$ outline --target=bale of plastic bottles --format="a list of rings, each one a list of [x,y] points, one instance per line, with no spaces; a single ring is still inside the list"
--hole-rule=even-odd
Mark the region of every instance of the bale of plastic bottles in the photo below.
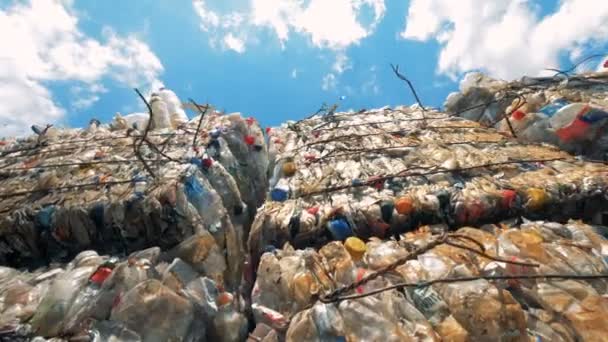
[[[254,259],[269,247],[280,247],[287,241],[297,247],[320,246],[332,240],[343,241],[350,236],[386,238],[428,224],[445,223],[453,227],[490,223],[511,217],[525,216],[531,218],[561,221],[579,217],[601,224],[604,219],[601,213],[607,209],[608,166],[603,163],[580,160],[550,145],[518,142],[495,130],[481,127],[478,123],[434,111],[400,107],[395,109],[386,108],[356,113],[337,113],[286,124],[269,132],[269,151],[273,172],[270,178],[268,200],[258,212],[249,236],[248,247]]]
[[[605,318],[608,312],[605,302],[608,293],[607,228],[587,225],[575,220],[564,224],[540,221],[528,221],[518,225],[484,225],[481,229],[465,227],[448,234],[446,226],[428,226],[393,239],[382,240],[375,238],[365,241],[352,237],[343,242],[334,241],[318,249],[295,249],[289,245],[263,254],[252,293],[252,307],[256,324],[267,326],[287,341],[517,341],[539,340],[556,341],[599,341],[605,338]],[[452,237],[434,244],[431,249],[425,249],[443,236]],[[337,296],[331,294],[347,288]]]
[[[267,148],[262,129],[254,119],[242,117],[239,113],[225,115],[210,110],[186,122],[180,113],[170,116],[165,119],[178,125],[158,128],[158,124],[143,128],[101,124],[94,119],[86,129],[36,129],[40,134],[12,140],[0,147],[0,263],[4,265],[36,267],[55,262],[67,262],[78,253],[88,249],[119,256],[152,246],[170,248],[194,234],[210,232],[226,259],[230,274],[228,284],[234,287],[239,280],[244,245],[256,208],[262,204],[267,183]],[[152,104],[154,119],[158,104],[166,105],[159,97]]]
[[[568,152],[598,160],[608,160],[608,71],[571,75],[564,73],[559,73],[552,77],[524,77],[520,80],[510,82],[495,80],[486,75],[479,73],[468,74],[460,84],[460,91],[449,95],[444,105],[448,113],[479,122],[486,126],[493,126],[504,132],[516,136],[518,140],[525,142],[543,142],[555,145]]]
[[[191,237],[172,249],[163,252],[157,247],[142,250],[120,259],[90,251],[80,252],[71,263],[42,268],[30,272],[4,267],[0,268],[0,338],[46,338],[61,337],[94,341],[243,341],[247,335],[248,323],[243,313],[243,302],[238,293],[228,292],[224,284],[224,273],[227,266],[222,252],[208,232]]]

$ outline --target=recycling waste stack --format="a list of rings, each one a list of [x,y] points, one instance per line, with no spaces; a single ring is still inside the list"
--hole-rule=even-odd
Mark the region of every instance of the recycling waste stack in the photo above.
[[[208,109],[201,122],[200,115],[189,121],[173,120],[183,118],[168,111],[167,104],[155,93],[150,100],[154,115],[148,131],[146,121],[143,129],[128,115],[124,117],[118,115],[110,125],[102,125],[94,119],[87,129],[58,129],[51,127],[37,135],[12,140],[0,147],[0,263],[6,266],[35,268],[55,262],[67,262],[81,251],[89,249],[120,257],[151,246],[167,249],[193,235],[209,231],[226,265],[223,285],[234,290],[240,281],[247,232],[256,209],[262,203],[267,185],[267,149],[262,130],[254,119],[235,114],[224,115]]]
[[[69,264],[57,264],[31,272],[0,266],[0,340],[5,341],[44,341],[47,337],[57,341],[192,341],[243,341],[247,335],[248,325],[247,319],[239,312],[242,301],[237,294],[229,292],[223,285],[223,274],[227,267],[223,252],[209,232],[202,232],[187,239],[172,249],[164,252],[158,247],[137,251],[126,257],[119,258],[102,255],[90,250],[81,252]]]
[[[319,247],[332,240],[342,241],[351,236],[388,238],[426,224],[445,223],[453,228],[499,222],[504,219],[522,216],[532,219],[547,219],[563,222],[571,218],[578,218],[599,224],[604,223],[608,204],[608,166],[603,163],[582,160],[547,144],[521,143],[498,131],[483,127],[478,123],[415,106],[362,111],[358,113],[332,113],[286,124],[269,132],[269,156],[273,171],[269,181],[269,198],[259,210],[250,232],[248,245],[253,265],[257,264],[262,253],[289,242],[296,248]]]
[[[485,225],[480,228],[463,227],[449,234],[445,225],[427,226],[394,239],[370,238],[366,243],[355,237],[328,243],[319,249],[294,249],[291,245],[263,254],[252,294],[252,307],[257,325],[288,341],[605,341],[608,291],[606,253],[608,245],[606,227],[593,227],[574,220],[566,224],[527,221],[519,225]]]
[[[486,126],[495,127],[504,132],[515,135],[518,140],[525,142],[546,142],[559,147],[564,150],[577,155],[584,155],[590,159],[608,160],[608,71],[570,75],[566,73],[558,73],[552,77],[524,77],[519,80],[509,82],[493,79],[481,73],[469,73],[460,84],[460,91],[449,95],[444,105],[447,113],[479,122]]]

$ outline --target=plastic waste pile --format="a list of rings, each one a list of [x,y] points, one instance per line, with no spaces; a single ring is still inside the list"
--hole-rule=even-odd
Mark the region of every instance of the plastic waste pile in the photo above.
[[[153,124],[142,129],[136,124],[131,127],[121,126],[119,119],[110,125],[102,125],[94,119],[86,129],[58,129],[51,127],[41,134],[19,139],[0,147],[0,261],[1,265],[37,267],[54,262],[67,262],[79,252],[90,249],[117,256],[153,246],[167,249],[195,234],[210,232],[218,245],[227,265],[225,279],[227,288],[235,288],[240,279],[241,267],[247,233],[257,207],[262,203],[267,185],[267,149],[263,132],[255,119],[242,117],[238,113],[225,115],[212,111],[182,123],[183,112],[157,111],[158,107],[168,107],[158,95],[152,95],[153,121],[180,122],[179,127]]]
[[[238,311],[242,301],[237,294],[227,291],[223,284],[223,272],[227,268],[222,251],[211,235],[206,232],[191,237],[164,253],[157,247],[141,250],[121,259],[98,254],[93,251],[80,252],[70,263],[40,269],[33,272],[22,272],[6,267],[0,267],[0,325],[2,340],[41,340],[61,336],[67,340],[108,341],[243,341],[247,335],[248,327],[247,319]]]
[[[289,242],[297,248],[322,245],[331,240],[343,241],[350,236],[386,238],[418,227],[423,224],[446,223],[452,227],[495,222],[505,218],[523,216],[534,219],[550,219],[560,221],[578,217],[602,224],[601,212],[607,209],[608,167],[602,163],[582,161],[550,145],[520,143],[492,129],[483,128],[477,123],[429,110],[423,111],[416,107],[400,107],[395,109],[386,108],[350,114],[337,113],[286,124],[269,132],[269,152],[273,171],[269,183],[269,199],[259,211],[251,229],[248,245],[255,262],[262,252]]]
[[[560,72],[553,77],[524,77],[520,80],[508,82],[493,79],[481,73],[472,73],[467,75],[460,84],[460,92],[450,94],[444,105],[448,113],[479,122],[486,126],[493,126],[504,132],[514,134],[522,142],[545,142],[555,145],[568,152],[600,160],[608,160],[608,71],[601,72],[572,75]]]
[[[263,131],[255,119],[235,114],[223,115],[203,105],[189,104],[200,115],[189,120],[175,93],[162,88],[147,101],[152,114],[117,115],[109,125],[93,119],[86,129],[33,126],[34,136],[1,140],[0,151],[0,341],[267,341],[519,341],[523,340],[592,341],[604,339],[608,269],[608,217],[608,164],[572,155],[544,140],[518,141],[500,126],[488,128],[481,122],[417,106],[362,110],[356,113],[335,113],[336,107],[306,119]],[[480,91],[499,93],[506,84],[485,78]],[[587,100],[595,106],[584,113],[601,114],[601,103]]]
[[[329,243],[319,249],[295,249],[288,244],[262,256],[252,294],[252,306],[256,323],[272,328],[275,334],[289,341],[588,341],[603,341],[606,335],[605,318],[608,313],[606,279],[593,279],[597,275],[606,275],[608,271],[606,260],[606,227],[593,227],[574,220],[566,224],[527,221],[518,226],[486,225],[480,229],[464,227],[446,235],[447,226],[427,226],[394,239],[382,240],[373,237],[366,243],[355,237]],[[348,289],[338,296],[327,295],[344,288]],[[435,243],[434,247],[423,252],[421,248]],[[567,277],[547,279],[551,275],[561,275]],[[440,240],[440,236],[451,236],[448,240]],[[568,279],[568,275],[581,278]]]

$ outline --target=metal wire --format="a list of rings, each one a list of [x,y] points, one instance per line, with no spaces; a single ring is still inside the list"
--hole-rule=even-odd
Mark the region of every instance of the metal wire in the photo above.
[[[542,279],[547,280],[557,279],[568,280],[587,280],[608,279],[608,274],[590,275],[568,274],[536,274],[534,275],[523,274],[519,275],[497,275],[493,276],[485,275],[445,278],[427,281],[412,283],[400,283],[367,292],[366,293],[340,296],[334,297],[320,297],[319,300],[323,303],[334,303],[346,300],[351,300],[358,299],[378,294],[387,291],[409,287],[422,288],[431,286],[435,284],[446,283],[453,283],[480,280],[494,281],[505,280],[538,280]]]

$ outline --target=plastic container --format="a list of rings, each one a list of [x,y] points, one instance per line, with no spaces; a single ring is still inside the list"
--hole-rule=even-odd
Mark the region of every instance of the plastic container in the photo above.
[[[127,328],[139,334],[144,341],[157,342],[175,340],[183,340],[187,334],[193,318],[193,308],[191,303],[186,299],[178,295],[163,285],[158,280],[152,279],[141,283],[126,293],[112,310],[111,319],[116,321],[123,322]]]
[[[175,128],[184,123],[188,122],[188,117],[183,109],[180,101],[176,94],[171,90],[163,87],[159,89],[158,95],[162,98],[166,105],[169,113],[172,126]]]
[[[213,341],[228,342],[236,342],[245,341],[248,335],[248,323],[246,318],[235,310],[232,302],[227,302],[220,306],[217,315],[213,318],[214,336]]]
[[[149,102],[152,109],[152,121],[154,129],[159,129],[172,128],[170,116],[166,103],[162,99],[161,97],[156,94],[153,94]]]
[[[552,117],[560,110],[564,107],[570,104],[570,102],[563,98],[553,100],[550,104],[546,105],[539,110],[539,112],[544,114],[548,117]]]

